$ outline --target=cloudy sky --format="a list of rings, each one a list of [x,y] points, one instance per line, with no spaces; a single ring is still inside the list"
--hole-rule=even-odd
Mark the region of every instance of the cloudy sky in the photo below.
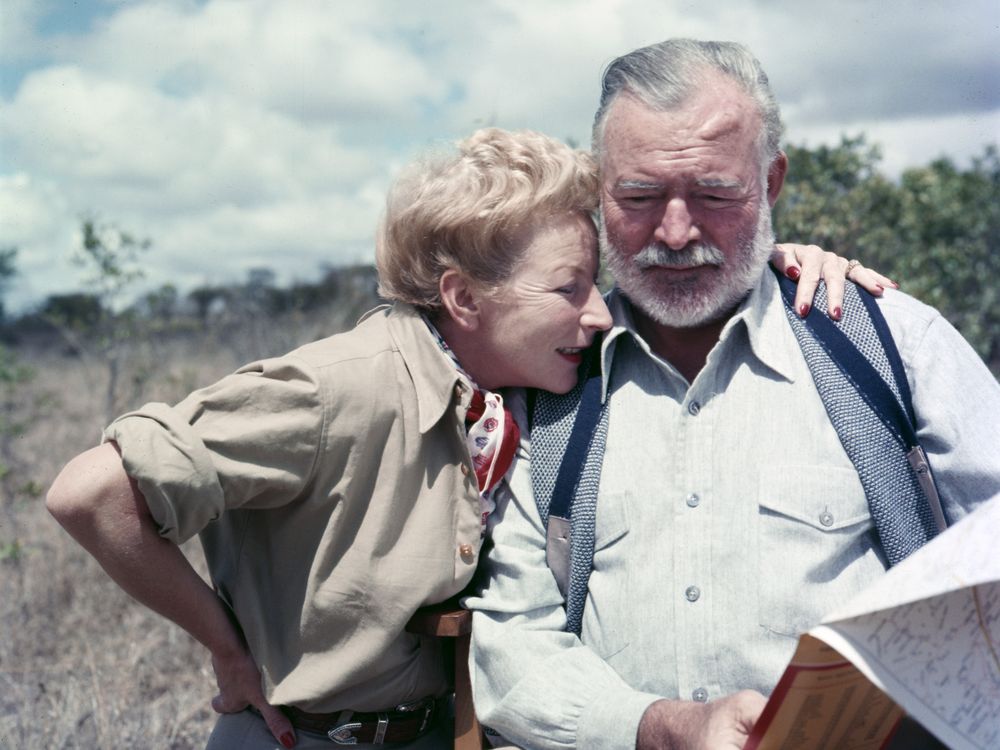
[[[148,286],[175,283],[183,292],[199,284],[241,281],[252,267],[271,267],[282,281],[315,278],[324,265],[372,261],[373,233],[386,187],[399,167],[433,143],[454,140],[483,125],[539,129],[586,145],[601,71],[618,54],[674,35],[737,40],[748,44],[763,62],[783,107],[789,141],[800,144],[836,143],[841,135],[864,132],[884,149],[883,167],[891,176],[945,154],[962,164],[1000,137],[1000,8],[996,0],[729,0],[715,3],[681,0],[356,0],[0,0],[0,248],[17,246],[19,275],[7,292],[8,309],[23,309],[49,294],[80,290],[81,272],[70,263],[82,216],[93,215],[154,242],[146,257]]]

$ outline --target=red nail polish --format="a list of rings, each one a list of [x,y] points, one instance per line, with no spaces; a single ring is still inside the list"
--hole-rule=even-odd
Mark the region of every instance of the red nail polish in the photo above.
[[[799,311],[800,317],[805,318],[809,313],[812,306],[808,303],[804,303],[800,306]]]
[[[838,306],[833,309],[831,317],[835,320],[840,320],[842,316],[842,308]]]
[[[800,270],[796,267],[789,267],[785,272],[787,277],[794,281],[798,280],[800,276]]]
[[[294,736],[289,732],[287,732],[281,736],[280,741],[282,745],[286,748],[290,749],[294,747],[295,743]]]

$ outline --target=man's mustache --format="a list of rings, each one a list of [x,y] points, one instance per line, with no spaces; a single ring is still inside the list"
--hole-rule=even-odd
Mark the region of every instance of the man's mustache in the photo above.
[[[653,267],[686,268],[708,265],[722,266],[725,262],[725,256],[716,246],[705,243],[697,243],[686,247],[680,250],[674,250],[661,243],[651,243],[633,257],[635,265],[642,269]]]

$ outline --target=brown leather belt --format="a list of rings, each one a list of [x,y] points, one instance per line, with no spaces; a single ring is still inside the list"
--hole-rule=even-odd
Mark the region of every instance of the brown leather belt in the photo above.
[[[296,728],[326,736],[335,743],[345,745],[362,743],[377,744],[411,742],[426,733],[431,726],[438,703],[433,697],[399,705],[395,709],[378,712],[359,712],[345,711],[330,713],[310,713],[288,705],[281,708]]]

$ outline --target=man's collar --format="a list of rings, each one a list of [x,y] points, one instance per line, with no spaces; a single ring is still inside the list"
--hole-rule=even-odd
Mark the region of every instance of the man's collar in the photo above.
[[[755,287],[727,322],[720,335],[720,341],[731,335],[740,326],[746,330],[752,353],[765,365],[787,380],[793,382],[798,348],[791,336],[779,288],[770,268],[765,268]],[[632,305],[621,290],[616,287],[607,295],[607,303],[612,315],[613,326],[604,336],[601,349],[602,401],[607,397],[614,354],[619,338],[624,334],[630,335],[635,344],[648,356],[656,356],[637,330]]]
[[[734,318],[741,316],[747,331],[752,351],[762,363],[790,382],[794,382],[797,358],[801,359],[800,351],[789,324],[779,286],[772,270],[768,265],[762,272],[757,284]]]

